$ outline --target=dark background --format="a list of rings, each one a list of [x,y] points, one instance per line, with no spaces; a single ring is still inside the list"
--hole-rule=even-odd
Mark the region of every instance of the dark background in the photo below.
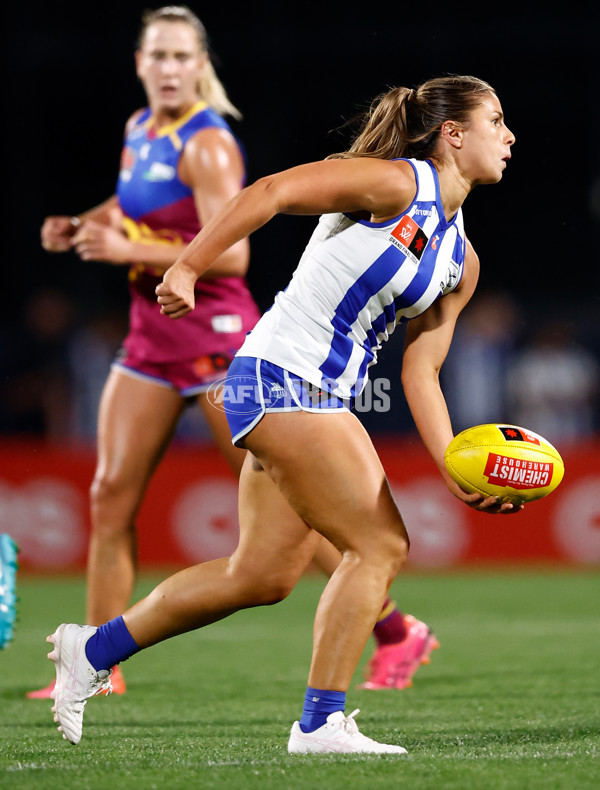
[[[246,146],[251,181],[264,174],[323,157],[346,146],[349,134],[338,127],[368,106],[372,98],[394,84],[411,86],[444,73],[470,73],[489,81],[499,93],[508,125],[517,136],[512,159],[500,185],[478,188],[464,204],[466,230],[482,261],[481,291],[507,291],[518,305],[523,339],[547,316],[557,315],[569,322],[575,338],[597,353],[600,348],[600,277],[596,251],[595,185],[598,174],[598,37],[594,17],[573,4],[554,11],[494,4],[486,8],[464,6],[454,14],[451,5],[380,3],[352,10],[342,3],[189,3],[206,25],[219,75],[245,119],[234,127]],[[39,246],[39,229],[46,214],[77,213],[100,202],[114,192],[124,123],[145,100],[135,74],[133,56],[141,12],[153,4],[109,1],[92,6],[58,2],[31,13],[28,6],[10,8],[5,47],[4,175],[5,179],[3,305],[0,327],[5,353],[19,333],[27,300],[40,289],[54,288],[66,293],[75,305],[75,323],[108,309],[126,315],[128,301],[125,269],[81,262],[74,254],[50,256]],[[279,217],[253,236],[250,285],[261,308],[268,307],[276,290],[285,287],[314,224],[314,218]],[[387,350],[384,371],[397,370],[399,355]]]

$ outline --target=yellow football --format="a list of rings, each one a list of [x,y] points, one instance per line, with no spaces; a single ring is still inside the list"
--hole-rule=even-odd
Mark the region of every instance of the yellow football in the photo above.
[[[498,496],[503,501],[518,505],[545,497],[559,486],[564,474],[564,464],[557,449],[541,436],[525,428],[507,424],[485,424],[466,429],[456,436],[447,447],[444,460],[449,474],[462,489],[470,493],[478,492],[486,496]]]

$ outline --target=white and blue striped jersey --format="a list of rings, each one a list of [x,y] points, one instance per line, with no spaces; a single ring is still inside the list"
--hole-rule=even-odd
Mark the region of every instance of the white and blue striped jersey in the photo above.
[[[461,209],[450,221],[446,221],[441,201],[437,174],[432,162],[410,159],[418,183],[414,200],[404,213],[383,223],[375,223],[340,213],[326,214],[321,217],[286,290],[277,294],[272,307],[263,315],[236,355],[258,357],[280,366],[313,384],[344,398],[353,398],[360,394],[367,380],[367,369],[376,362],[378,351],[398,324],[421,314],[438,298],[454,289],[462,276],[465,253],[465,240]]]

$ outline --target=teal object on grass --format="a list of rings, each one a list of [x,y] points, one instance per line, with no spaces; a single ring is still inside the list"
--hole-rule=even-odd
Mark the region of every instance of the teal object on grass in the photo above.
[[[18,567],[17,555],[18,549],[15,541],[6,533],[0,535],[0,649],[4,648],[12,640],[16,615],[16,575]]]

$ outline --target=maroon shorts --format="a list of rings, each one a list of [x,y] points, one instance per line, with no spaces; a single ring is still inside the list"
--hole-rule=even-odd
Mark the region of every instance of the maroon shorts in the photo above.
[[[222,353],[209,354],[194,360],[188,360],[172,362],[151,362],[136,357],[127,351],[121,351],[111,366],[135,378],[151,381],[159,385],[177,390],[184,397],[189,397],[206,391],[212,383],[223,378],[232,361],[232,357]]]

